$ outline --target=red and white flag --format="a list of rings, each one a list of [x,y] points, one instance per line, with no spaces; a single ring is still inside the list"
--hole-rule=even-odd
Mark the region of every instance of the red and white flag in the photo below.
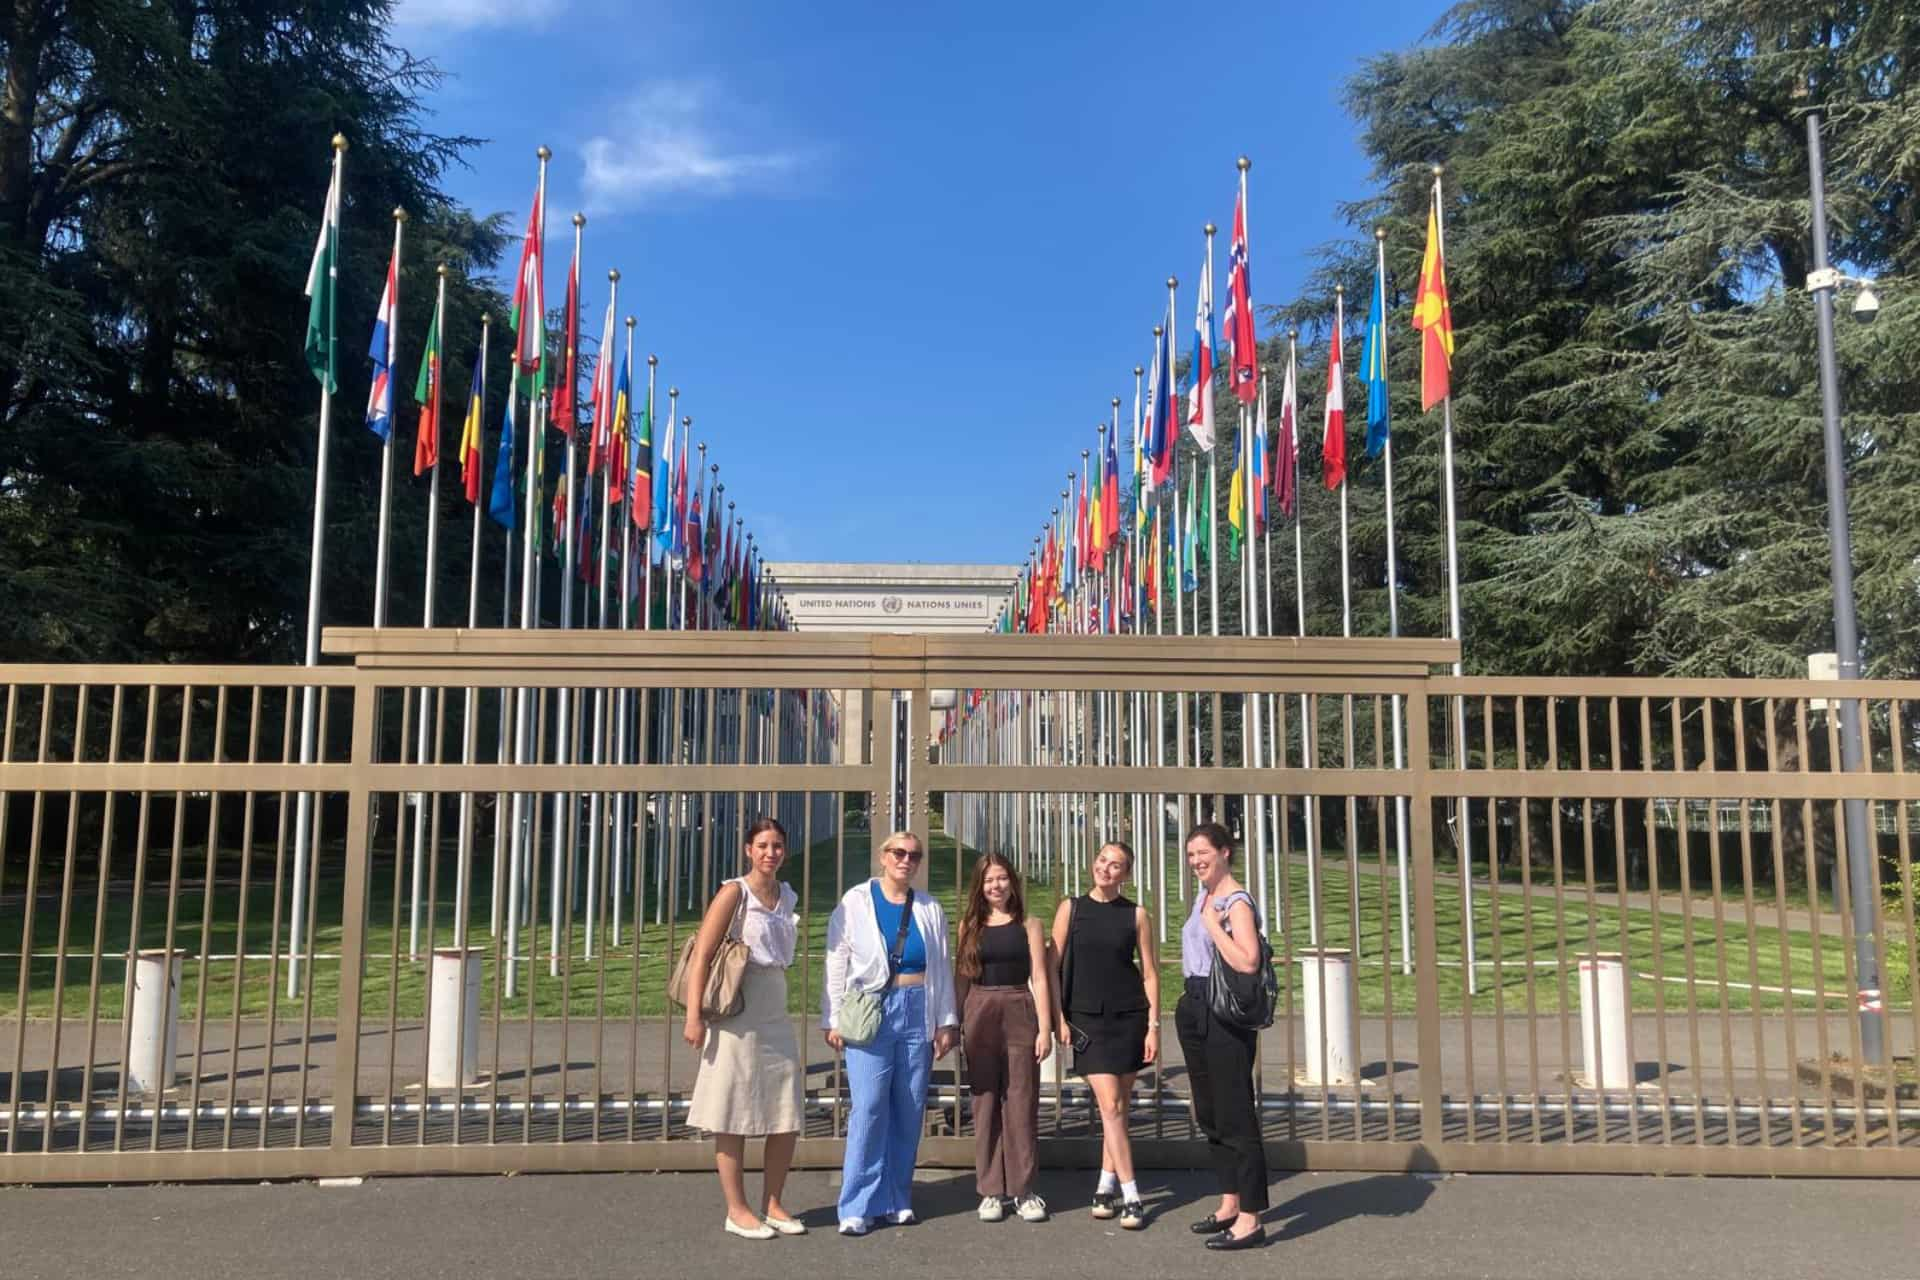
[[[1344,376],[1341,352],[1343,317],[1343,299],[1336,297],[1336,319],[1331,333],[1323,444],[1324,484],[1329,491],[1336,489],[1346,480],[1346,449],[1344,419]]]

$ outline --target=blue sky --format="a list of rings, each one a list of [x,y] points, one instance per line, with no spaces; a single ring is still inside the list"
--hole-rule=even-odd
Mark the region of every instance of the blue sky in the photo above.
[[[538,144],[549,145],[549,300],[562,297],[573,210],[586,211],[583,329],[597,337],[609,266],[622,271],[620,312],[637,316],[637,346],[660,354],[662,385],[673,383],[740,511],[773,559],[1018,561],[1116,395],[1131,409],[1134,364],[1147,363],[1169,273],[1181,279],[1177,333],[1185,350],[1206,221],[1217,222],[1215,306],[1222,306],[1237,154],[1249,154],[1252,283],[1256,303],[1291,296],[1325,241],[1343,234],[1337,204],[1366,194],[1367,166],[1339,102],[1342,85],[1364,56],[1417,42],[1444,9],[1436,0],[1352,0],[1342,5],[1216,4],[1198,32],[1174,6],[1125,4],[611,3],[606,0],[398,0],[395,39],[449,73],[429,105],[431,128],[486,138],[447,186],[478,212],[507,211],[517,236],[533,189]]]

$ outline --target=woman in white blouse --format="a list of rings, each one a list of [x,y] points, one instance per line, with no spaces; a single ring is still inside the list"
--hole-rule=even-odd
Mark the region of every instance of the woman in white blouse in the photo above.
[[[786,969],[792,964],[797,934],[796,894],[776,876],[787,855],[787,833],[777,820],[762,815],[747,829],[746,874],[723,884],[707,908],[687,968],[686,991],[705,991],[708,966],[729,929],[748,947],[743,1006],[738,1014],[709,1023],[694,1000],[687,1009],[682,1037],[701,1052],[701,1064],[691,1102],[689,1124],[713,1133],[718,1171],[727,1207],[726,1233],[757,1241],[807,1230],[780,1201],[801,1126],[803,1073],[794,1027],[787,1015]],[[743,1168],[745,1141],[748,1136],[765,1136],[763,1209],[757,1212],[747,1201]]]

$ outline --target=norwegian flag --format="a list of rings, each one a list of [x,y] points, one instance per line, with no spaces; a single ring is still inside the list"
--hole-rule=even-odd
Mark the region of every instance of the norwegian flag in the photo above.
[[[1258,395],[1258,364],[1254,323],[1250,293],[1249,257],[1245,218],[1244,177],[1242,188],[1237,199],[1230,247],[1229,296],[1225,313],[1225,328],[1229,354],[1230,384],[1237,398],[1245,404],[1252,404]]]
[[[369,430],[384,441],[391,436],[393,410],[393,381],[391,367],[394,360],[394,337],[396,325],[399,253],[396,244],[377,313],[369,350],[374,367],[366,420]]]
[[[1344,424],[1344,383],[1341,348],[1343,320],[1343,298],[1336,297],[1336,321],[1331,332],[1323,439],[1323,466],[1325,487],[1329,490],[1337,489],[1346,480],[1346,446]]]

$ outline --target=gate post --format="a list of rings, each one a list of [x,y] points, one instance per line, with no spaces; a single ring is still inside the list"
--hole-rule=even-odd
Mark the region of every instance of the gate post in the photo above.
[[[355,1115],[370,846],[370,808],[378,688],[373,674],[362,669],[353,688],[354,709],[348,780],[348,806],[344,852],[345,869],[342,899],[342,934],[336,1038],[333,1111],[329,1145],[338,1153],[351,1148]]]
[[[1437,1159],[1443,1138],[1443,1099],[1433,841],[1428,681],[1423,678],[1407,700],[1407,719],[1410,851],[1412,856],[1417,1027],[1418,1081],[1421,1110],[1421,1143]]]

